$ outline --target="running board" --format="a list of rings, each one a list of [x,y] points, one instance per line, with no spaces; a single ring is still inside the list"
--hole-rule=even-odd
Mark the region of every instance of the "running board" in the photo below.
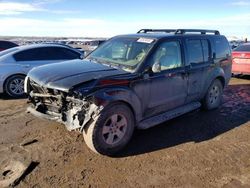
[[[148,118],[140,122],[139,121],[138,129],[147,129],[164,122],[182,115],[186,113],[194,110],[200,107],[201,105],[201,103],[199,102],[194,102],[177,108],[173,110],[163,113],[159,115]]]

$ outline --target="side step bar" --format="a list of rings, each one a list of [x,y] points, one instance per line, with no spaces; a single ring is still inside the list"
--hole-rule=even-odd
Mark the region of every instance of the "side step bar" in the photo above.
[[[161,114],[150,118],[148,118],[140,122],[139,121],[138,129],[147,129],[164,122],[182,115],[188,112],[192,111],[201,107],[201,103],[199,102],[194,102],[189,104],[188,104],[184,106],[179,107],[175,109]]]

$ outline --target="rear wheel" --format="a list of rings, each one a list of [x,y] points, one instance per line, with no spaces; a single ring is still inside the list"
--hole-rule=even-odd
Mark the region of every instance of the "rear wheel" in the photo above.
[[[83,133],[84,139],[88,147],[95,152],[105,155],[112,155],[123,149],[131,139],[134,129],[134,116],[129,107],[121,103],[118,103],[105,107],[95,121],[91,123],[91,124]]]
[[[213,81],[208,90],[204,99],[203,100],[203,107],[207,110],[209,110],[217,108],[220,106],[222,100],[223,88],[222,84],[220,80],[217,79]]]
[[[10,77],[6,80],[5,84],[5,88],[4,88],[6,93],[11,97],[15,98],[19,98],[24,96],[24,82],[25,76],[21,75],[15,75]]]

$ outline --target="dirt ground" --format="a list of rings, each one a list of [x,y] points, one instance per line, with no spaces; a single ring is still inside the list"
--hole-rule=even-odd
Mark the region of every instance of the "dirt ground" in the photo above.
[[[30,169],[17,185],[17,187],[139,187],[223,187],[227,188],[250,187],[250,77],[233,78],[225,91],[223,104],[219,109],[207,112],[200,110],[195,111],[150,129],[142,131],[136,131],[132,140],[125,150],[117,156],[112,158],[99,155],[90,151],[84,143],[82,135],[77,132],[68,132],[62,124],[36,118],[25,112],[27,105],[25,99],[19,100],[13,100],[0,96],[0,152],[4,153],[2,148],[13,148],[8,156],[17,153],[25,159],[29,159],[33,162]],[[30,141],[31,143],[22,147],[25,152],[13,149],[21,144]]]

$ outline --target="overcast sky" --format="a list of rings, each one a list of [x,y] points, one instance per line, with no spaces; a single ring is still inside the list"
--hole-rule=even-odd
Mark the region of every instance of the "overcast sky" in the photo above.
[[[10,0],[0,0],[0,36],[51,36],[86,37],[108,37],[119,34],[129,33],[133,33],[142,28],[192,28],[215,29],[220,30],[222,34],[229,36],[246,37],[250,38],[250,0],[212,0],[208,1],[190,0],[174,0],[170,1],[164,0]]]

